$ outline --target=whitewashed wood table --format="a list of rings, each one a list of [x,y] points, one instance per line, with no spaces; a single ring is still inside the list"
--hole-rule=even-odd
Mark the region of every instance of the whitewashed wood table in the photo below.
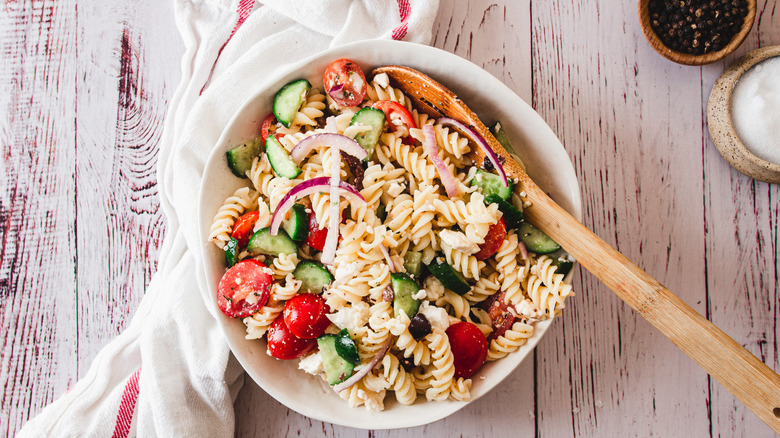
[[[165,223],[156,195],[155,165],[165,112],[179,78],[179,61],[183,48],[173,24],[171,1],[121,0],[107,2],[20,0],[7,2],[0,8],[0,139],[3,149],[0,198],[1,263],[0,268],[0,380],[4,389],[0,403],[0,435],[10,435],[83,375],[98,350],[125,328],[153,273]],[[776,370],[780,370],[778,319],[780,187],[751,180],[727,166],[709,139],[704,108],[713,82],[728,64],[751,49],[780,43],[780,0],[760,0],[753,30],[735,55],[704,68],[675,65],[654,52],[641,34],[635,2],[531,0],[528,21],[529,1],[443,0],[435,23],[433,44],[483,66],[530,102],[562,140],[581,181],[586,224]],[[579,292],[533,354],[504,384],[453,416],[425,427],[396,431],[361,431],[309,420],[277,403],[249,381],[236,401],[237,435],[244,436],[565,436],[773,436],[766,426],[588,273],[578,269],[573,282]],[[531,84],[518,79],[530,68]]]

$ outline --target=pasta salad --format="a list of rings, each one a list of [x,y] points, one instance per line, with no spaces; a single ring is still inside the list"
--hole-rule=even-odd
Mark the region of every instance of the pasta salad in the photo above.
[[[334,61],[323,73],[323,91],[316,90],[306,78],[288,83],[274,95],[273,112],[264,119],[258,138],[227,151],[226,161],[235,175],[249,181],[227,198],[216,213],[208,239],[224,251],[227,270],[218,284],[217,303],[224,314],[244,321],[248,339],[267,339],[268,354],[280,360],[298,360],[301,371],[323,378],[350,406],[382,411],[386,394],[391,391],[398,402],[409,406],[419,397],[430,401],[470,399],[471,377],[488,361],[498,360],[519,349],[533,335],[535,322],[558,315],[573,290],[563,279],[574,263],[553,240],[524,220],[522,210],[529,205],[520,186],[505,176],[500,160],[478,134],[454,119],[434,119],[417,110],[406,96],[391,85],[386,73],[367,79],[360,66],[346,58]],[[475,148],[482,148],[488,157],[480,168],[470,157]],[[494,131],[500,142],[507,140],[499,123]]]

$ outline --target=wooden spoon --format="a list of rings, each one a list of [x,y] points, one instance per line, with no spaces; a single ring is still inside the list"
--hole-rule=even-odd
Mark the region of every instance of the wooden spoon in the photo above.
[[[532,204],[524,210],[526,218],[558,243],[584,267],[604,283],[742,402],[777,433],[780,434],[780,376],[739,344],[583,225],[546,195],[511,157],[474,113],[448,89],[424,74],[408,67],[390,65],[373,69],[372,75],[387,73],[392,85],[406,94],[418,108],[434,117],[447,116],[463,122],[484,137],[496,154],[504,158],[504,168],[508,177],[518,179]],[[481,165],[485,155],[478,148],[474,157],[476,164]]]

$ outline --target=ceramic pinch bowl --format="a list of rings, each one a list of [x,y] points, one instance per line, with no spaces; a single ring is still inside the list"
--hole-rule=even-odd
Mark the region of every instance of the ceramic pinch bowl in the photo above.
[[[732,98],[736,85],[745,72],[757,64],[768,59],[780,56],[780,45],[775,45],[758,49],[750,52],[729,66],[715,82],[708,101],[707,116],[710,135],[716,147],[729,164],[740,172],[754,179],[771,183],[780,183],[780,164],[770,162],[759,157],[750,151],[738,136],[734,126],[732,115]]]
[[[638,11],[641,27],[646,38],[654,50],[666,58],[674,62],[679,64],[696,66],[709,64],[722,59],[735,51],[742,43],[750,31],[754,22],[756,11],[756,0],[746,0],[747,4],[747,13],[744,23],[738,32],[734,35],[729,43],[720,50],[697,55],[684,53],[674,50],[665,45],[651,25],[651,21],[649,5],[652,0],[638,0]]]

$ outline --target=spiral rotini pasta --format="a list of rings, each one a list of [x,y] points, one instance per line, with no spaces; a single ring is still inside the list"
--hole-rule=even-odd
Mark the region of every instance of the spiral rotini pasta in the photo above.
[[[450,394],[455,371],[452,353],[447,335],[441,329],[435,329],[426,338],[432,353],[432,378],[430,382],[430,386],[425,393],[426,397],[429,401],[436,400],[444,400],[448,398]]]
[[[488,361],[494,361],[502,358],[515,351],[529,339],[534,334],[534,326],[521,322],[515,322],[510,329],[490,342],[487,358]]]
[[[257,203],[258,194],[247,187],[243,187],[238,189],[224,201],[214,218],[210,229],[209,240],[215,243],[218,247],[223,248],[227,241],[230,240],[230,233],[235,222],[238,217],[245,212],[254,208]]]

